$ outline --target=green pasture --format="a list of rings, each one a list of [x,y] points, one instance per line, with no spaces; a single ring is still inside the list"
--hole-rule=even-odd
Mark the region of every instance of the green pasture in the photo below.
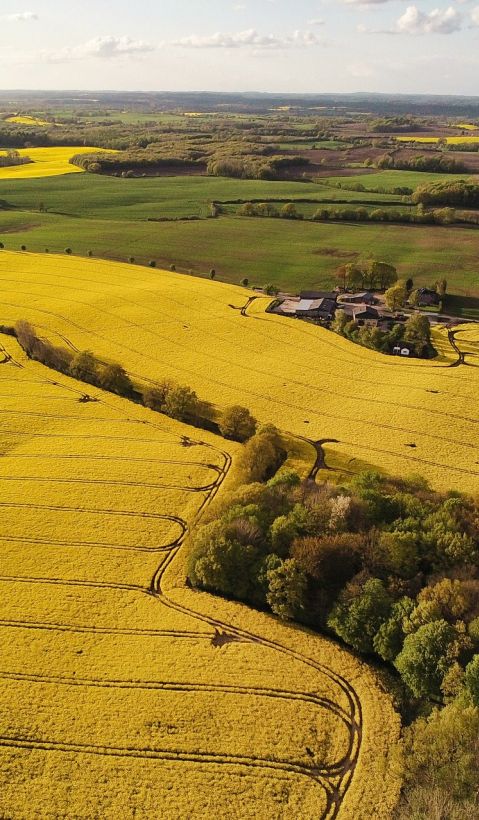
[[[174,263],[178,269],[204,274],[214,266],[220,279],[238,283],[245,275],[253,285],[262,285],[270,281],[287,290],[298,291],[302,288],[331,286],[336,267],[360,256],[372,256],[396,265],[401,276],[412,276],[416,284],[428,285],[443,277],[448,280],[450,292],[479,297],[479,268],[477,232],[471,228],[345,223],[317,223],[271,219],[253,219],[231,216],[188,222],[153,223],[145,221],[71,216],[20,211],[0,211],[0,239],[7,249],[19,250],[22,243],[31,251],[63,252],[69,246],[75,254],[86,255],[89,249],[97,256],[123,260],[133,257],[141,264],[155,258],[159,266]]]
[[[209,205],[212,201],[243,200],[313,199],[313,211],[324,201],[344,200],[358,204],[364,199],[382,206],[384,199],[383,195],[348,191],[320,183],[252,180],[240,180],[203,176],[183,176],[127,179],[89,174],[73,174],[40,179],[17,179],[13,185],[11,180],[0,181],[0,208],[2,202],[8,207],[37,212],[42,204],[49,212],[56,212],[65,216],[84,216],[109,219],[144,220],[149,218],[191,216],[207,216],[210,210]],[[387,194],[387,202],[401,203],[401,197]]]
[[[457,174],[450,174],[393,170],[386,170],[375,173],[367,174],[356,177],[329,177],[320,181],[334,185],[344,185],[346,189],[348,185],[353,185],[357,183],[363,185],[366,190],[383,189],[386,191],[391,191],[397,187],[408,187],[414,190],[420,185],[441,181],[451,181],[470,178],[471,173]]]

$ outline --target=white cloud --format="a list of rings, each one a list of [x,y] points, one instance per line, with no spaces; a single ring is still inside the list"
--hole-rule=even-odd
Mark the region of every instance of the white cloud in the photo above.
[[[127,36],[119,36],[107,35],[97,37],[75,47],[67,47],[58,51],[42,52],[42,59],[47,62],[66,62],[91,58],[97,58],[107,60],[130,56],[137,56],[154,51],[155,46],[143,41],[133,39]]]
[[[445,9],[435,9],[427,13],[423,12],[415,6],[408,6],[405,12],[396,22],[393,28],[385,29],[372,29],[360,23],[357,27],[358,32],[369,34],[383,34],[394,35],[451,34],[463,29],[463,17],[461,13],[451,6]]]
[[[415,6],[409,6],[404,13],[398,20],[396,25],[398,33],[413,34],[428,34],[432,33],[449,34],[459,31],[462,26],[462,15],[450,5],[447,9],[435,9],[427,13],[422,12]]]
[[[315,18],[308,21],[308,25],[311,26],[321,26],[325,25],[325,20],[320,18]]]
[[[471,12],[471,18],[472,24],[474,27],[478,26],[479,28],[479,6],[476,6]]]
[[[10,22],[25,22],[38,20],[39,18],[37,14],[29,11],[14,13],[3,15],[0,19]]]
[[[388,3],[386,2],[391,2],[391,0],[342,0],[346,5],[363,6],[380,5]]]
[[[278,49],[317,46],[320,42],[314,32],[297,30],[290,35],[278,36],[271,34],[265,35],[259,34],[254,28],[242,32],[230,33],[217,32],[209,36],[192,35],[170,42],[173,46],[185,48],[211,48],[236,49],[248,47],[259,49]]]

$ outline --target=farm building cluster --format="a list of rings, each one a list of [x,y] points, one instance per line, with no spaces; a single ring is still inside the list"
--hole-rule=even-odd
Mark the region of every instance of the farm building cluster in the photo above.
[[[380,295],[370,291],[351,293],[339,291],[312,291],[303,291],[297,296],[285,296],[276,300],[272,307],[271,311],[281,315],[305,320],[328,327],[335,318],[336,311],[341,310],[360,327],[378,328],[384,331],[390,331],[395,324],[405,322],[408,316],[389,310]],[[417,307],[439,307],[440,297],[436,291],[426,288],[422,288],[417,291],[418,300]],[[402,343],[395,346],[392,351],[393,355],[408,356],[412,355],[412,347],[406,343]]]

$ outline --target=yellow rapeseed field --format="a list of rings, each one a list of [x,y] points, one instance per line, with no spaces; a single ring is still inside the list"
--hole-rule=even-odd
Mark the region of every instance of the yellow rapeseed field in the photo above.
[[[462,123],[458,124],[454,124],[454,126],[463,130],[474,131],[479,130],[479,126],[477,125],[472,124],[468,123]]]
[[[268,298],[255,299],[244,317],[240,310],[250,293],[246,289],[165,271],[99,260],[3,251],[0,255],[0,322],[11,323],[25,318],[54,341],[94,351],[101,357],[118,360],[134,375],[155,380],[169,377],[194,388],[202,398],[222,407],[238,402],[250,408],[261,422],[273,422],[284,431],[314,440],[330,440],[325,446],[328,464],[342,463],[349,471],[365,464],[396,474],[422,473],[439,489],[457,488],[475,493],[479,488],[479,467],[477,460],[479,410],[476,399],[479,386],[478,354],[468,353],[464,367],[444,330],[436,332],[436,344],[441,355],[433,361],[398,359],[357,346],[331,332],[306,323],[265,313]]]
[[[28,361],[12,338],[0,336],[0,816],[23,820],[69,818],[389,818],[399,790],[389,759],[398,737],[398,719],[388,697],[366,665],[328,641],[277,619],[186,588],[182,538],[225,481],[238,447]],[[38,310],[37,326],[57,340],[85,320],[91,325],[91,340],[99,348],[104,329],[112,336],[111,351],[117,353],[118,338],[136,344],[134,327],[169,328],[179,340],[178,312],[189,294],[183,283],[198,291],[198,308],[211,314],[212,332],[221,332],[214,315],[224,315],[222,289],[179,277],[177,294],[161,287],[152,303],[155,280],[145,271],[128,268],[130,278],[138,277],[131,301],[101,284],[110,271],[117,283],[123,268],[75,261],[51,260],[51,273],[57,277],[50,308],[34,307],[35,279],[48,288],[41,259],[2,254],[3,300],[0,322]],[[73,312],[87,294],[102,296],[74,319],[59,318]],[[231,322],[257,324],[232,312]],[[144,307],[153,304],[158,316],[153,322]],[[16,296],[7,283],[16,269]],[[110,325],[102,311],[118,311]],[[130,329],[121,338],[126,311]]]
[[[75,165],[70,164],[69,160],[77,153],[96,153],[107,150],[93,147],[75,146],[68,147],[54,147],[21,149],[17,152],[22,156],[28,156],[33,162],[24,165],[12,166],[0,168],[0,179],[37,178],[61,175],[71,173],[82,173],[83,169]]]
[[[24,125],[41,126],[48,126],[53,125],[53,123],[31,116],[14,115],[14,116],[7,117],[5,121],[9,123]]]
[[[447,144],[457,145],[462,144],[474,144],[479,142],[479,136],[468,136],[450,136],[444,137],[422,136],[400,136],[396,137],[397,141],[403,142],[426,143],[432,144],[438,142],[443,138]]]

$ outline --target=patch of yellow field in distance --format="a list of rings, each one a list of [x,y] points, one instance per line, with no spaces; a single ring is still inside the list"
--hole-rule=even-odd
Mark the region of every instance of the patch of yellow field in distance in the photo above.
[[[32,162],[27,164],[0,168],[0,179],[33,178],[38,178],[61,175],[71,173],[80,173],[84,170],[68,161],[78,153],[98,153],[107,150],[100,148],[81,146],[30,148],[18,150],[19,155],[31,158]]]
[[[23,116],[19,115],[17,116],[13,116],[6,118],[5,122],[15,124],[37,126],[49,126],[55,124],[35,117],[29,116]]]
[[[461,123],[460,124],[456,124],[453,126],[463,130],[467,130],[472,131],[479,130],[479,126],[478,125]]]
[[[399,136],[395,138],[400,142],[417,143],[432,144],[436,143],[443,139],[444,139],[446,143],[451,145],[470,144],[474,144],[479,143],[479,136],[459,136],[435,137],[429,136],[425,137],[407,136]]]

